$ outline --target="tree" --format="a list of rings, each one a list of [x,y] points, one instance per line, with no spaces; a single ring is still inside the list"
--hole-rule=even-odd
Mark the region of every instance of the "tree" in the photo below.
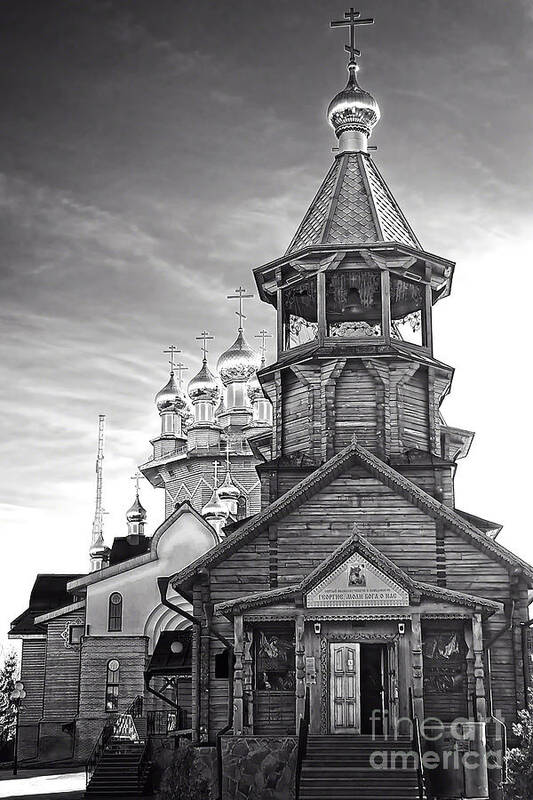
[[[504,785],[506,799],[511,800],[530,800],[533,796],[533,714],[531,710],[533,703],[533,693],[530,689],[529,696],[529,708],[518,713],[519,721],[513,725],[513,731],[520,739],[520,746],[508,750],[506,755],[507,773],[507,778]]]
[[[0,668],[0,736],[4,741],[8,741],[14,738],[15,732],[16,709],[14,705],[10,700],[10,695],[14,688],[15,682],[18,676],[18,659],[15,651],[11,650],[5,655],[2,666]]]

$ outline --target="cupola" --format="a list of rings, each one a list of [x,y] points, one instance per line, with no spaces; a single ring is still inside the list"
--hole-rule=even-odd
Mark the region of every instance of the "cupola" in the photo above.
[[[220,429],[215,420],[215,408],[220,396],[220,387],[217,377],[210,371],[207,361],[207,341],[214,338],[204,331],[197,339],[202,339],[202,365],[199,371],[190,381],[188,387],[188,394],[193,406],[194,416],[194,421],[187,434],[189,450],[200,447],[205,448],[218,445],[220,441]]]

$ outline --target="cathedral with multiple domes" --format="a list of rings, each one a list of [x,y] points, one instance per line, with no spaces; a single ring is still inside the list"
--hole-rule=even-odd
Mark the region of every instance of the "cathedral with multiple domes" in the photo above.
[[[502,525],[456,507],[454,482],[459,460],[467,456],[474,433],[446,423],[440,409],[452,386],[453,368],[438,358],[433,335],[433,306],[450,295],[455,263],[424,249],[370,154],[368,140],[381,115],[376,99],[359,85],[355,29],[370,22],[351,9],[332,26],[350,28],[348,83],[330,104],[326,116],[337,138],[334,160],[284,254],[253,270],[259,298],[276,309],[275,360],[266,363],[264,330],[258,350],[250,346],[243,329],[245,289],[237,288],[239,326],[236,340],[218,359],[216,371],[208,365],[208,332],[201,333],[203,364],[185,389],[175,346],[170,346],[170,378],[155,398],[161,422],[150,459],[138,467],[147,480],[165,493],[165,516],[151,537],[144,534],[146,515],[138,493],[127,515],[128,534],[104,545],[98,501],[87,575],[38,575],[27,609],[12,624],[10,636],[22,639],[22,676],[27,692],[20,719],[19,757],[29,763],[86,762],[89,794],[128,793],[142,793],[147,766],[188,739],[214,796],[229,800],[309,800],[320,797],[501,800],[502,754],[530,686],[527,629],[533,568],[497,541]]]

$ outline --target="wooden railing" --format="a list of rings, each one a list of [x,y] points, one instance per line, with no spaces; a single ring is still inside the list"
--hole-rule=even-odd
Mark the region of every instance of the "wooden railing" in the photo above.
[[[304,714],[300,718],[298,732],[297,754],[295,784],[295,794],[296,800],[298,800],[300,787],[301,774],[303,761],[306,757],[309,726],[310,720],[310,691],[308,686],[305,695]]]
[[[414,701],[412,688],[409,688],[409,698],[410,714],[412,725],[412,748],[417,758],[417,771],[419,795],[420,800],[424,800],[427,796],[426,787],[426,783],[423,766],[423,755],[419,721],[414,709]]]

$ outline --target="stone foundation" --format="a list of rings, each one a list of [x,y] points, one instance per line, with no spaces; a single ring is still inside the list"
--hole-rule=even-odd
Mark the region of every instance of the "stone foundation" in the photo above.
[[[223,779],[222,800],[291,800],[295,795],[295,774],[297,751],[297,737],[282,737],[232,736],[223,738],[222,745]]]

